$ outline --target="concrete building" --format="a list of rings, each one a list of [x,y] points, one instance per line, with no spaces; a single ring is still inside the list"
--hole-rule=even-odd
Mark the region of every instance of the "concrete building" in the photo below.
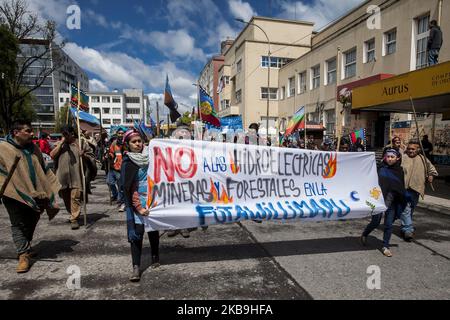
[[[149,107],[149,103],[147,95],[144,95],[142,89],[124,89],[122,93],[117,90],[110,92],[87,92],[89,99],[89,113],[100,119],[103,127],[107,129],[114,125],[132,126],[134,120],[138,120],[145,119],[147,126],[149,118],[145,116]],[[70,93],[59,93],[59,108],[63,107],[66,103],[70,102]]]
[[[220,81],[223,80],[219,76],[219,71],[222,67],[224,63],[224,54],[233,43],[233,40],[226,40],[221,43],[221,54],[212,57],[207,63],[200,74],[198,82],[207,92],[213,99],[216,112],[220,109],[220,103],[219,94],[218,90]],[[224,82],[227,79],[223,79]]]
[[[278,72],[283,66],[302,55],[310,51],[313,28],[313,23],[301,21],[294,21],[261,17],[253,17],[241,32],[230,47],[224,53],[224,65],[219,71],[219,78],[224,78],[225,85],[220,95],[219,117],[242,115],[244,129],[252,123],[259,123],[262,127],[266,127],[267,113],[267,98],[269,94],[269,127],[277,128],[278,110]],[[265,31],[270,41],[271,62],[269,62],[268,57],[269,48],[266,36],[255,24]],[[270,64],[270,82],[268,85],[268,68]]]
[[[63,92],[69,93],[71,85],[75,85],[79,82],[82,90],[89,91],[89,80],[87,74],[61,49],[54,44],[50,44],[53,46],[48,54],[37,60],[25,71],[23,82],[26,87],[33,87],[38,80],[47,70],[51,70],[55,63],[60,66],[44,79],[42,86],[33,91],[36,101],[34,107],[37,113],[37,121],[31,125],[38,127],[52,129],[55,125],[55,117],[58,110],[59,101],[58,93]],[[49,46],[48,41],[33,39],[22,40],[20,45],[21,51],[23,57],[31,57],[44,52]]]
[[[410,107],[403,113],[393,113],[390,108],[380,108],[376,111],[363,109],[351,110],[351,102],[341,115],[343,105],[339,101],[339,92],[343,89],[351,90],[377,83],[391,77],[427,67],[427,57],[426,44],[428,37],[428,24],[430,20],[437,20],[442,30],[444,39],[439,58],[440,63],[450,61],[450,1],[431,0],[427,1],[415,0],[369,0],[355,8],[311,37],[311,51],[300,56],[294,61],[280,69],[278,87],[279,91],[283,92],[280,97],[278,114],[282,122],[286,122],[300,106],[306,106],[309,121],[322,122],[326,129],[325,135],[334,136],[341,120],[344,126],[341,134],[346,134],[354,130],[365,128],[370,146],[375,148],[384,146],[392,134],[390,127],[395,128],[397,122],[411,121]],[[430,116],[422,114],[418,117],[424,121],[434,122],[437,127],[448,127],[440,121],[442,115]],[[423,130],[427,126],[423,123],[419,127],[432,138],[431,131]],[[432,109],[433,101],[426,112],[434,112],[439,109]],[[376,10],[371,13],[368,6],[375,6]],[[444,75],[450,70],[443,70]]]

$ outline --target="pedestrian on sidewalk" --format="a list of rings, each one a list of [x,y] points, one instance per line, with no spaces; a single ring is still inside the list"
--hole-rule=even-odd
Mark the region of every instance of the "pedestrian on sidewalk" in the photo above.
[[[121,170],[122,160],[123,156],[122,153],[124,130],[119,128],[116,133],[116,137],[114,137],[112,143],[110,144],[108,156],[109,157],[110,167],[108,172],[106,181],[111,189],[112,195],[112,201],[116,201],[119,208],[119,212],[123,212],[125,209],[123,189],[121,182]]]
[[[131,245],[131,250],[133,270],[130,281],[135,282],[139,281],[141,272],[140,268],[141,264],[142,247],[145,230],[143,217],[148,215],[150,210],[146,209],[147,195],[147,174],[149,162],[149,156],[148,149],[144,147],[143,139],[137,130],[131,129],[124,136],[124,144],[125,148],[121,171],[121,176],[124,193],[128,240]],[[159,267],[159,231],[152,231],[147,233],[150,242],[152,261],[152,268]]]
[[[83,162],[93,161],[94,156],[91,149],[88,144],[81,141],[81,153],[76,131],[73,126],[66,126],[61,129],[63,137],[55,146],[50,155],[55,160],[56,174],[62,187],[59,193],[64,202],[66,208],[70,216],[71,230],[79,229],[78,219],[80,215],[83,196],[82,192],[83,188],[81,165],[81,157],[83,157]]]
[[[435,176],[439,176],[436,169],[427,158],[420,154],[420,143],[416,140],[411,140],[408,144],[406,151],[406,155],[402,159],[402,167],[404,171],[405,177],[406,198],[407,204],[401,215],[402,227],[402,232],[406,241],[411,241],[413,238],[414,226],[413,228],[412,217],[419,200],[419,196],[424,197],[426,183],[432,183]]]
[[[424,153],[426,157],[432,164],[433,162],[433,157],[431,154],[433,150],[433,144],[429,141],[428,136],[429,135],[424,135],[422,141],[421,141]]]
[[[384,229],[382,253],[388,257],[392,257],[392,253],[390,250],[390,239],[392,234],[393,224],[396,218],[398,209],[399,207],[404,208],[405,204],[405,194],[404,173],[400,164],[401,154],[396,150],[392,148],[386,150],[383,155],[383,161],[378,171],[379,182],[387,209],[384,213]],[[380,213],[372,216],[371,221],[365,229],[361,237],[361,243],[365,246],[367,243],[367,238],[370,233],[380,225],[383,213]]]
[[[55,198],[60,186],[58,181],[52,171],[45,167],[44,160],[38,146],[32,143],[33,131],[30,123],[25,121],[16,121],[13,125],[11,133],[4,140],[0,141],[0,189],[1,189],[14,163],[16,156],[21,157],[7,185],[2,198],[2,202],[5,206],[11,222],[12,237],[18,254],[19,261],[16,271],[21,274],[30,270],[32,253],[31,244],[37,224],[43,211],[46,210],[50,220],[56,215],[59,210]]]
[[[386,146],[383,151],[383,152],[388,149],[392,148],[396,150],[400,153],[400,154],[402,157],[405,152],[406,146],[402,144],[402,141],[400,137],[396,136],[394,136],[391,141],[391,143]]]
[[[432,20],[429,24],[429,36],[427,44],[428,54],[428,65],[431,66],[437,64],[438,62],[440,48],[442,47],[443,39],[442,32],[440,28],[437,24],[437,20]]]

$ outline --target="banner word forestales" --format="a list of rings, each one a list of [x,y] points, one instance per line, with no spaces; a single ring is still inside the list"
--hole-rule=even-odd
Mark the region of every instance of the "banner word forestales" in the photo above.
[[[225,143],[185,140],[165,140],[153,139],[149,145],[148,193],[147,206],[150,210],[150,215],[145,218],[146,230],[156,230],[179,229],[218,224],[232,223],[244,220],[270,220],[289,221],[302,220],[309,221],[349,219],[360,218],[386,210],[378,180],[374,153],[363,152],[355,153],[327,152]]]

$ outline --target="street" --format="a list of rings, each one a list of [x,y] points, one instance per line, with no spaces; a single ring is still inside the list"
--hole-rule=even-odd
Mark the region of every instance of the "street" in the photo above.
[[[380,251],[382,235],[381,227],[369,236],[369,246],[363,248],[357,241],[368,220],[364,219],[335,222],[285,223],[271,222],[255,223],[251,221],[236,224],[211,226],[205,231],[199,230],[192,232],[190,238],[160,236],[161,268],[150,269],[150,251],[147,238],[145,244],[143,262],[145,269],[140,283],[128,282],[131,271],[131,258],[124,217],[115,206],[109,206],[108,191],[102,175],[93,184],[94,188],[88,204],[88,228],[72,231],[64,208],[51,223],[44,214],[36,229],[33,247],[38,254],[30,271],[19,275],[15,271],[17,263],[8,216],[4,207],[0,205],[0,299],[232,299],[240,300],[281,299],[450,299],[450,216],[418,210],[414,216],[417,229],[416,240],[408,244],[400,238],[397,220],[392,238],[392,258],[384,257]],[[378,266],[380,271],[380,289],[368,289],[367,282],[372,273],[368,272],[368,266]],[[80,289],[71,287],[71,266],[78,266],[80,273]]]

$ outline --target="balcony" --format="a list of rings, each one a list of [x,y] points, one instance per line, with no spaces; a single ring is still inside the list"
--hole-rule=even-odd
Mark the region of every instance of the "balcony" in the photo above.
[[[239,106],[231,106],[229,107],[219,111],[218,114],[219,117],[224,117],[229,116],[240,115],[240,113]]]

